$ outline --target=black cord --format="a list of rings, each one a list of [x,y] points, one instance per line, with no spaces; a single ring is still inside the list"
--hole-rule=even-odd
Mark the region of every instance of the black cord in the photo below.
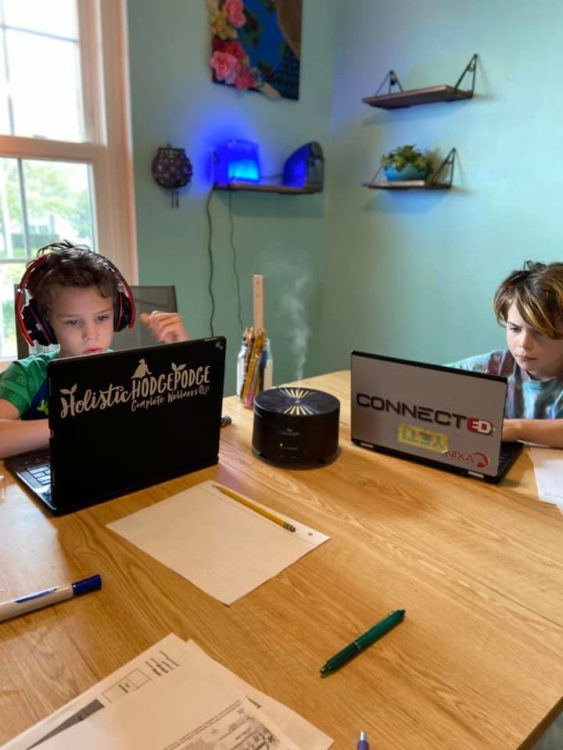
[[[207,196],[206,205],[206,211],[208,223],[208,241],[207,248],[209,260],[209,277],[208,288],[211,301],[210,328],[211,336],[214,336],[214,329],[213,322],[216,308],[213,290],[214,262],[212,251],[212,218],[210,208],[210,206],[214,191],[214,184],[212,183]]]
[[[243,332],[244,328],[242,317],[241,295],[240,284],[240,279],[237,267],[237,259],[236,250],[234,242],[234,224],[232,208],[232,191],[229,191],[228,196],[228,202],[230,226],[229,241],[232,253],[233,268],[236,284],[238,308],[238,316],[241,332]]]

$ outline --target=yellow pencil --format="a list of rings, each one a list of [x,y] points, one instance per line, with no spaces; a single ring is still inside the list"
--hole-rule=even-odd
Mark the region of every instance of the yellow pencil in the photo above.
[[[214,485],[214,488],[218,490],[222,493],[247,507],[291,532],[296,532],[296,527],[276,516],[272,513],[261,507],[256,505],[249,500],[230,489],[219,485]]]

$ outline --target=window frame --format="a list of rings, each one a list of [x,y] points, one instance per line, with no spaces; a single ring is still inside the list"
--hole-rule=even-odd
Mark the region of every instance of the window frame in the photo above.
[[[93,186],[93,209],[96,249],[113,261],[131,284],[138,283],[135,210],[128,64],[126,0],[77,0],[82,76],[85,142],[71,142],[0,134],[0,156],[24,159],[39,159],[82,162],[91,166]]]

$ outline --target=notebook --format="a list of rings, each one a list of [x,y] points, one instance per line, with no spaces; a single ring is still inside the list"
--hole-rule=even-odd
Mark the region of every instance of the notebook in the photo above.
[[[515,461],[523,446],[519,443],[502,443],[502,425],[507,386],[505,378],[447,367],[353,351],[351,357],[351,439],[358,445],[492,482],[498,482]]]
[[[22,454],[5,460],[5,465],[54,513],[63,514],[179,476],[217,463],[223,392],[226,342],[222,336],[205,339],[126,350],[85,357],[67,358],[48,362],[50,450]]]

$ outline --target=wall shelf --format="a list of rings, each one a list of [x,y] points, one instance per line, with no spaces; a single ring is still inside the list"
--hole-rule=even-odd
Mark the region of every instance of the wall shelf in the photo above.
[[[429,177],[424,180],[396,181],[397,180],[377,180],[378,176],[382,170],[381,165],[370,182],[362,182],[362,186],[372,189],[397,190],[421,189],[426,190],[443,190],[450,189],[452,185],[456,153],[456,149],[452,148],[446,157],[437,169]]]
[[[463,100],[472,98],[474,94],[476,63],[477,65],[477,54],[474,54],[454,86],[446,85],[439,85],[430,87],[408,90],[403,90],[397,75],[393,70],[389,71],[375,95],[363,98],[362,101],[370,106],[386,109],[396,109],[406,107],[439,102],[449,102]],[[467,74],[471,74],[471,85],[469,89],[460,89],[464,78]],[[388,92],[381,94],[379,93],[387,81],[388,83]],[[393,90],[395,86],[399,90]]]
[[[398,181],[391,181],[383,180],[385,181],[363,182],[362,186],[372,189],[399,190],[419,189],[430,190],[443,190],[451,188],[451,184],[433,182],[428,180]]]
[[[221,191],[241,191],[264,192],[284,194],[314,194],[322,191],[318,188],[294,187],[280,184],[270,184],[252,183],[240,181],[232,181],[228,183],[214,183],[213,189]]]

